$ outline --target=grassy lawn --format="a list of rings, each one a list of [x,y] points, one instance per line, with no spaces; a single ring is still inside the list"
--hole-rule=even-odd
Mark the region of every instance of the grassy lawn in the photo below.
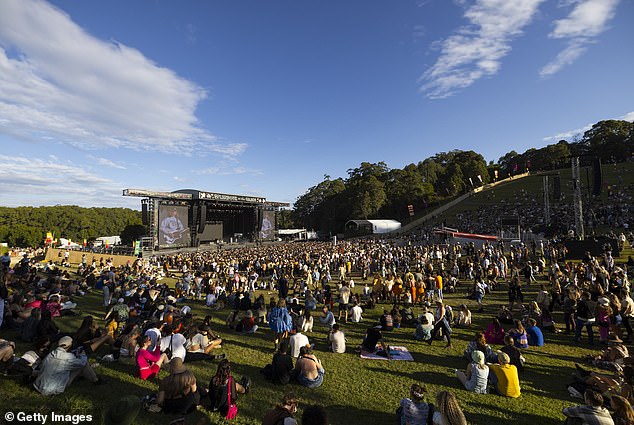
[[[300,398],[302,405],[318,403],[327,406],[330,424],[394,424],[394,412],[401,398],[407,396],[409,386],[416,381],[428,386],[430,401],[439,390],[450,390],[456,393],[470,423],[557,424],[562,423],[561,409],[580,401],[569,398],[565,385],[570,382],[575,360],[596,350],[574,344],[570,335],[545,333],[547,343],[544,347],[525,350],[527,369],[521,378],[522,396],[518,399],[509,399],[494,395],[479,395],[462,390],[451,369],[466,367],[462,352],[476,331],[484,328],[501,303],[506,303],[506,285],[501,285],[497,291],[485,298],[485,313],[475,315],[472,329],[453,329],[454,349],[446,350],[442,341],[436,341],[432,346],[414,341],[412,328],[401,328],[385,334],[389,344],[406,346],[413,355],[414,362],[359,359],[353,349],[360,343],[368,326],[377,320],[382,311],[383,305],[364,313],[364,324],[343,324],[348,341],[348,351],[344,354],[328,353],[325,348],[325,329],[316,324],[314,332],[308,337],[317,344],[316,354],[323,362],[326,372],[323,386],[313,391],[292,383],[284,388],[266,382],[258,371],[271,361],[273,345],[271,332],[267,327],[252,336],[236,334],[224,328],[224,320],[228,311],[213,312],[196,302],[189,303],[198,319],[212,313],[216,330],[220,332],[224,341],[222,350],[232,362],[235,376],[249,375],[253,381],[252,392],[238,400],[239,414],[235,424],[258,424],[263,412],[272,407],[285,391],[294,390]],[[89,414],[100,417],[105,409],[123,395],[131,394],[142,396],[157,390],[157,382],[144,382],[134,377],[135,368],[131,360],[98,366],[97,373],[108,381],[105,385],[97,386],[79,379],[62,395],[45,397],[10,380],[0,380],[1,414],[8,410],[46,413]],[[83,314],[103,315],[100,293],[93,293],[78,301]],[[216,363],[187,363],[197,377],[200,384],[207,385],[216,368]],[[173,418],[163,414],[143,413],[134,423],[143,424],[169,423]],[[188,418],[188,425],[207,417],[206,423],[224,423],[217,414],[196,412]],[[73,331],[80,325],[81,317],[58,318],[59,327],[64,331]],[[460,293],[447,295],[446,300],[455,307],[464,301],[475,311],[475,302],[463,298]],[[536,288],[533,284],[526,292],[526,300],[534,300]],[[2,337],[16,340],[14,332],[3,331]],[[21,354],[29,347],[19,342],[17,351]],[[554,316],[561,323],[560,313]]]

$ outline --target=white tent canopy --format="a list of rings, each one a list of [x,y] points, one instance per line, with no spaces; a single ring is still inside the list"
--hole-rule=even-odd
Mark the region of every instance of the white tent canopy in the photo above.
[[[395,220],[391,219],[373,219],[371,220],[349,220],[345,226],[347,230],[358,231],[365,230],[369,233],[374,234],[380,234],[392,232],[397,230],[401,228],[401,223]]]

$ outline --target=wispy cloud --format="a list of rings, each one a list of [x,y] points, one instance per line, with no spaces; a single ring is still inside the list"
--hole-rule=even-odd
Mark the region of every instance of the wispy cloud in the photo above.
[[[591,129],[596,122],[590,123],[580,128],[559,133],[552,136],[548,136],[541,139],[546,142],[564,140],[569,140],[574,138],[578,136],[582,136],[585,132]],[[619,120],[623,120],[627,121],[634,122],[634,111],[633,111],[621,116],[614,119]]]
[[[131,207],[137,203],[121,197],[121,185],[110,179],[92,173],[83,168],[75,166],[67,161],[63,163],[56,159],[50,157],[46,159],[19,157],[0,155],[0,191],[3,195],[3,205],[34,205],[33,200],[37,198],[37,205],[45,205],[68,204],[88,206],[126,206]]]
[[[103,41],[92,36],[72,21],[67,14],[41,0],[3,0],[0,6],[0,118],[0,132],[23,139],[51,142],[57,141],[86,149],[123,147],[131,149],[187,154],[211,152],[232,156],[240,154],[246,147],[242,144],[222,143],[200,124],[195,115],[198,104],[206,98],[206,92],[196,84],[179,76],[173,71],[158,65],[137,50],[120,43]]]
[[[568,1],[561,6],[573,6],[572,10],[566,18],[555,21],[553,31],[549,34],[549,38],[567,40],[567,45],[555,58],[541,69],[540,76],[547,77],[558,72],[563,68],[575,62],[586,50],[588,45],[594,42],[596,38],[607,29],[609,21],[614,17],[619,0],[579,0],[575,2]]]
[[[256,169],[251,169],[243,167],[236,167],[229,166],[225,167],[211,167],[195,171],[196,174],[205,175],[218,175],[222,176],[233,175],[241,175],[245,174],[256,175],[261,175],[263,174],[262,170]]]
[[[421,78],[421,90],[431,99],[445,98],[454,94],[459,90],[469,86],[481,78],[497,74],[501,65],[501,61],[511,50],[511,41],[522,33],[523,28],[530,23],[539,6],[545,0],[477,0],[474,4],[466,8],[464,15],[469,24],[458,29],[455,34],[439,42],[440,56],[434,65],[425,72]]]
[[[92,161],[98,165],[117,169],[126,169],[126,167],[122,165],[116,163],[109,159],[100,157],[96,157],[92,155],[87,155],[88,159]]]

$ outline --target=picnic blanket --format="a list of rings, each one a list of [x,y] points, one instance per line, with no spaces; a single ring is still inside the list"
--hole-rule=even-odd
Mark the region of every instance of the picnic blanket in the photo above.
[[[411,354],[406,347],[400,346],[392,346],[390,351],[392,359],[393,360],[413,361],[414,360]],[[362,352],[360,357],[366,359],[371,359],[388,360],[383,350],[380,350],[372,354],[368,353]],[[381,347],[377,344],[377,348]]]

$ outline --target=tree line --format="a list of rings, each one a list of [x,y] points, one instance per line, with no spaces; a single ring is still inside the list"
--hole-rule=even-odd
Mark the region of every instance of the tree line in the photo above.
[[[118,235],[124,236],[130,230],[141,226],[141,212],[124,208],[84,208],[76,206],[44,206],[42,207],[0,207],[0,242],[6,242],[8,246],[27,247],[43,246],[47,232],[52,232],[54,238],[65,238],[81,244],[85,238],[88,242],[98,237]]]
[[[353,219],[392,218],[402,221],[407,220],[410,214],[407,206],[412,205],[416,214],[433,207],[444,200],[461,194],[475,187],[527,171],[545,171],[569,167],[571,158],[579,156],[583,165],[587,165],[596,157],[604,163],[615,163],[629,160],[634,152],[634,123],[621,120],[605,120],[595,124],[579,138],[569,142],[565,140],[539,148],[532,148],[520,154],[513,150],[500,157],[498,161],[487,163],[482,155],[473,151],[454,150],[438,153],[415,164],[411,163],[402,169],[389,169],[384,162],[373,163],[363,162],[357,167],[347,170],[347,178],[332,178],[325,174],[323,181],[309,189],[295,201],[293,210],[283,212],[278,218],[278,226],[283,228],[300,227],[333,233],[342,232],[347,221]]]

